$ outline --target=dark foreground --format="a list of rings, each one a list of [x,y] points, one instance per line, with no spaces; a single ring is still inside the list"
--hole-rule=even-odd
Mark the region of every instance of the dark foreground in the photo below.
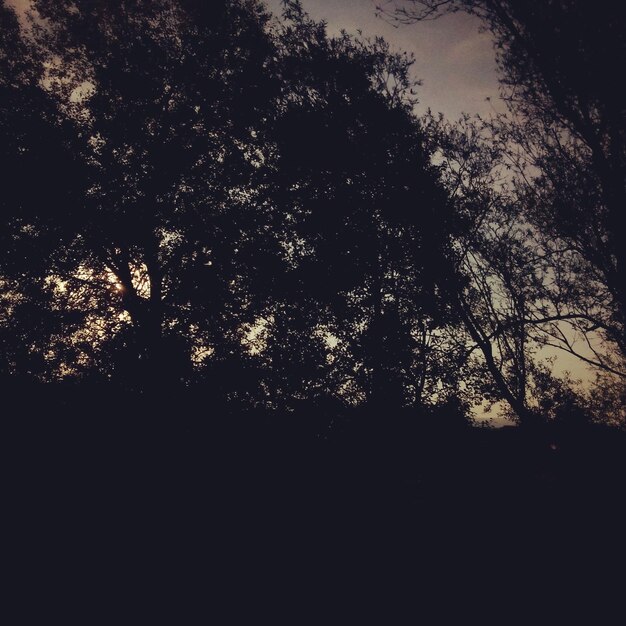
[[[606,597],[595,605],[594,624],[600,609],[623,595],[625,520],[626,437],[620,432],[597,426],[550,426],[530,432],[520,428],[491,430],[406,415],[345,414],[339,417],[303,409],[302,415],[232,414],[226,408],[199,402],[201,397],[162,395],[153,403],[144,397],[99,391],[6,390],[3,424],[5,516],[11,522],[7,545],[17,556],[10,576],[28,597],[24,611],[44,603],[74,611],[85,602],[84,617],[107,610],[122,597],[153,607],[168,604],[176,589],[189,599],[174,602],[175,623],[197,623],[180,618],[191,599],[206,598],[206,617],[217,604],[229,606],[230,623],[247,623],[235,617],[252,606],[260,616],[292,605],[320,623],[356,623],[355,610],[382,611],[376,623],[407,623],[391,614],[416,617],[427,604],[435,603],[442,622],[448,611],[483,607],[513,593],[516,614],[549,599],[557,613],[577,607],[595,589]],[[347,613],[327,613],[326,604],[340,601]],[[141,611],[135,619],[118,619],[107,623],[143,623]],[[390,592],[395,601],[380,600]]]

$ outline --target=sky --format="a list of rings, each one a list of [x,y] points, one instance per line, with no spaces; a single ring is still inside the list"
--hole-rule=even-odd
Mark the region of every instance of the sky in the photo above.
[[[424,82],[418,92],[419,103],[416,111],[421,114],[429,108],[435,113],[442,112],[448,119],[456,119],[463,113],[489,115],[499,100],[494,51],[490,34],[480,31],[480,23],[476,18],[460,13],[421,23],[396,27],[383,19],[376,17],[376,6],[386,0],[302,0],[303,7],[313,19],[326,20],[331,36],[343,29],[353,34],[360,28],[365,36],[381,35],[395,48],[415,54],[414,75]],[[266,0],[267,6],[275,13],[280,13],[281,0]],[[492,98],[491,104],[485,98]]]

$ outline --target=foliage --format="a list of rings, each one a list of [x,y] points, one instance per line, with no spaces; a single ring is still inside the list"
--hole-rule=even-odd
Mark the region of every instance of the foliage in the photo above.
[[[415,84],[410,77],[411,58],[390,51],[385,41],[326,35],[325,26],[309,19],[296,2],[286,3],[282,19],[272,19],[258,2],[224,0],[209,7],[193,0],[108,3],[38,0],[30,28],[20,33],[16,20],[5,52],[18,45],[33,77],[15,79],[15,96],[31,98],[17,110],[33,112],[57,136],[48,143],[70,153],[74,170],[63,166],[63,200],[52,194],[33,204],[32,214],[9,226],[3,272],[9,277],[9,258],[23,258],[18,272],[27,270],[42,293],[39,305],[47,311],[72,316],[73,326],[60,316],[54,342],[48,335],[33,340],[33,352],[52,355],[41,377],[105,378],[135,389],[159,392],[173,384],[206,384],[217,397],[288,410],[305,399],[334,397],[344,402],[415,406],[461,394],[459,373],[448,357],[444,329],[454,322],[442,287],[454,218],[412,110]],[[50,246],[38,245],[39,263],[20,257],[18,246],[49,235]],[[52,158],[27,166],[31,177],[43,181]]]
[[[626,328],[624,233],[624,208],[626,204],[626,146],[624,140],[625,102],[612,68],[622,66],[626,60],[626,47],[621,33],[626,23],[626,13],[620,3],[605,3],[592,7],[579,0],[526,1],[516,0],[417,0],[385,4],[382,11],[403,23],[439,17],[462,10],[477,17],[493,35],[503,95],[509,111],[481,125],[488,135],[496,166],[506,173],[515,213],[513,223],[524,232],[516,265],[528,271],[529,254],[541,264],[540,296],[537,309],[524,319],[531,323],[537,341],[572,354],[623,383]]]

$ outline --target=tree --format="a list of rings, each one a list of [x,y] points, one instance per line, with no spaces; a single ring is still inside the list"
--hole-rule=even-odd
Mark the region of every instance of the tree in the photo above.
[[[414,84],[408,72],[412,62],[406,55],[391,54],[383,41],[366,42],[345,35],[332,39],[326,37],[324,25],[300,17],[287,37],[295,43],[288,80],[296,80],[298,97],[288,103],[278,125],[277,146],[285,206],[291,221],[288,254],[291,268],[282,281],[288,301],[279,303],[265,315],[274,350],[280,350],[280,336],[286,337],[281,318],[298,318],[297,333],[300,343],[308,336],[311,342],[301,345],[298,357],[285,346],[288,364],[318,355],[312,370],[327,372],[326,381],[318,378],[317,391],[336,393],[352,403],[366,402],[374,408],[423,405],[443,380],[450,389],[450,368],[438,334],[449,320],[440,296],[439,271],[448,249],[452,214],[425,145],[422,131],[412,112]]]
[[[408,56],[391,53],[383,40],[368,41],[343,35],[332,39],[293,2],[286,3],[283,20],[272,20],[257,2],[227,0],[211,6],[189,0],[160,0],[122,3],[37,1],[37,15],[21,39],[38,74],[32,90],[49,105],[60,134],[52,143],[69,147],[80,173],[63,179],[72,196],[49,207],[51,243],[32,275],[49,300],[47,309],[76,314],[74,327],[61,324],[55,344],[42,339],[41,349],[56,356],[46,376],[97,376],[156,394],[169,383],[203,381],[227,396],[286,409],[301,399],[328,396],[372,404],[419,405],[439,386],[441,395],[454,394],[459,383],[455,368],[446,367],[440,335],[450,316],[441,300],[439,270],[447,251],[451,212],[411,110],[413,99]],[[40,203],[27,223],[26,231],[42,235]],[[22,241],[22,227],[10,230],[13,240]]]
[[[626,259],[623,244],[626,169],[626,150],[624,139],[626,105],[612,68],[621,66],[626,59],[626,48],[622,34],[626,19],[626,13],[619,3],[605,3],[592,7],[576,0],[525,2],[512,0],[396,2],[391,13],[402,22],[436,18],[450,12],[465,11],[480,18],[494,37],[503,95],[510,112],[490,122],[492,144],[504,157],[520,208],[518,221],[527,231],[527,244],[546,260],[541,314],[528,319],[533,328],[543,332],[543,342],[571,352],[597,368],[620,378],[624,377]]]
[[[477,388],[479,399],[490,401],[505,401],[515,417],[526,423],[534,421],[533,400],[533,372],[535,368],[533,354],[539,348],[536,328],[545,322],[544,300],[547,264],[538,247],[529,235],[527,226],[521,217],[519,204],[506,179],[506,166],[501,147],[493,143],[491,129],[466,116],[456,123],[448,123],[441,117],[429,115],[425,117],[427,131],[440,168],[440,175],[456,208],[459,227],[455,230],[453,252],[448,258],[449,287],[447,294],[450,304],[462,321],[465,331],[456,328],[456,340],[465,360],[474,361],[476,353],[481,355],[483,362],[482,374],[467,379],[466,383]]]

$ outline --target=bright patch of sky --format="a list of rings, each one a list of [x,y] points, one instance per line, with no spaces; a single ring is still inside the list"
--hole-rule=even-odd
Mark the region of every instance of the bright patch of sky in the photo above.
[[[354,35],[360,29],[366,37],[382,36],[396,49],[415,54],[414,76],[424,82],[418,92],[419,103],[416,111],[421,114],[429,108],[435,113],[442,112],[448,119],[457,119],[462,113],[488,115],[496,108],[503,110],[502,104],[498,102],[499,96],[494,52],[490,35],[480,31],[480,23],[477,19],[461,13],[417,24],[396,27],[383,19],[376,17],[376,5],[384,4],[384,0],[302,0],[302,5],[313,19],[327,21],[329,35],[338,34],[342,29]],[[267,0],[266,4],[273,13],[281,14],[281,0]]]

